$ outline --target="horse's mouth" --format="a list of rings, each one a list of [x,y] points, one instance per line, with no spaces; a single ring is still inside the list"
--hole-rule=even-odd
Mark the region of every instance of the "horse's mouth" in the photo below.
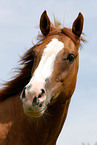
[[[33,111],[28,110],[24,110],[25,114],[30,117],[35,117],[36,118],[41,117],[44,113],[46,111],[47,107],[46,107],[40,111],[35,112]]]

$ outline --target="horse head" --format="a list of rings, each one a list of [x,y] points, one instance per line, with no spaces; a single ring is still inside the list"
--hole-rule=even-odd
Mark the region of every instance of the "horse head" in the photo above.
[[[72,29],[62,28],[57,27],[53,25],[52,24],[46,12],[47,11],[44,11],[40,19],[40,29],[42,33],[43,37],[43,38],[40,44],[36,45],[33,49],[33,54],[34,58],[31,74],[31,78],[29,82],[24,88],[21,94],[21,99],[23,104],[24,112],[29,116],[35,117],[39,117],[43,115],[49,107],[57,102],[63,103],[63,104],[68,100],[70,99],[74,91],[76,85],[76,81],[79,63],[79,53],[78,53],[81,37],[81,35],[83,27],[83,16],[80,12],[79,14],[75,21],[73,22]]]

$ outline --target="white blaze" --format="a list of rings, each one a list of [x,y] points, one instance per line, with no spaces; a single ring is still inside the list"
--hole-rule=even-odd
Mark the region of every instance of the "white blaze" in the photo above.
[[[33,76],[30,81],[28,85],[26,86],[31,85],[32,85],[32,88],[36,90],[41,87],[43,88],[43,87],[45,83],[45,79],[50,77],[51,73],[52,73],[55,59],[59,51],[60,52],[64,47],[64,43],[55,38],[50,42],[50,43],[46,45],[46,47],[43,52],[41,59],[38,66],[33,75]]]

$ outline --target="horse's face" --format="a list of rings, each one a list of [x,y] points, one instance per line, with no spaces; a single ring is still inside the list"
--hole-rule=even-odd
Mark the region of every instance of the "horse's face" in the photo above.
[[[26,86],[23,91],[21,95],[21,97],[23,104],[24,112],[28,115],[34,117],[39,117],[43,115],[49,105],[51,105],[57,101],[59,101],[64,104],[66,100],[70,98],[75,88],[77,72],[78,70],[78,45],[76,46],[74,42],[67,36],[61,33],[60,34],[52,35],[48,35],[48,34],[51,29],[51,28],[48,29],[44,31],[43,28],[47,28],[43,25],[43,27],[40,21],[40,27],[43,34],[46,35],[46,31],[48,36],[46,37],[42,43],[33,50],[35,55],[34,64],[33,63],[32,73],[32,77],[30,81]],[[42,16],[41,18],[41,22],[42,20],[44,15],[47,20],[48,24],[49,27],[49,20],[45,12]],[[74,28],[74,23],[73,26]]]

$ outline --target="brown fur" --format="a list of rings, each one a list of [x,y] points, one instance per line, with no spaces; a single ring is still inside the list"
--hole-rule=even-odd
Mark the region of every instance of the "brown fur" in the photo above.
[[[40,145],[38,144],[45,145],[55,145],[59,134],[62,128],[64,122],[66,118],[70,101],[75,88],[77,74],[78,68],[78,48],[80,44],[81,36],[80,38],[81,33],[81,29],[79,33],[78,32],[78,28],[77,30],[78,36],[77,36],[74,28],[75,22],[73,26],[74,34],[71,29],[64,28],[60,29],[58,24],[57,23],[54,27],[50,22],[45,10],[45,12],[42,15],[41,20],[41,24],[40,28],[44,36],[40,43],[36,45],[26,52],[24,56],[22,57],[21,62],[22,67],[18,70],[18,75],[13,79],[7,83],[6,83],[4,88],[0,91],[0,145]],[[32,75],[40,60],[43,49],[48,42],[50,42],[53,37],[63,41],[66,47],[66,52],[68,55],[68,52],[71,47],[71,45],[76,56],[75,63],[69,68],[67,63],[64,63],[64,67],[62,63],[62,62],[64,58],[62,50],[56,59],[54,67],[54,71],[50,80],[49,81],[51,85],[50,84],[50,89],[56,84],[55,79],[57,82],[56,89],[57,87],[57,92],[60,91],[60,95],[56,98],[51,103],[47,108],[46,112],[39,118],[31,118],[25,115],[23,110],[22,103],[20,100],[20,94],[23,89],[28,83]],[[82,18],[77,18],[76,22],[80,20],[78,20]],[[66,73],[61,73],[66,69]],[[42,21],[43,21],[45,25],[43,25]],[[81,21],[81,25],[82,25],[82,21]],[[62,74],[59,76],[57,75]]]

